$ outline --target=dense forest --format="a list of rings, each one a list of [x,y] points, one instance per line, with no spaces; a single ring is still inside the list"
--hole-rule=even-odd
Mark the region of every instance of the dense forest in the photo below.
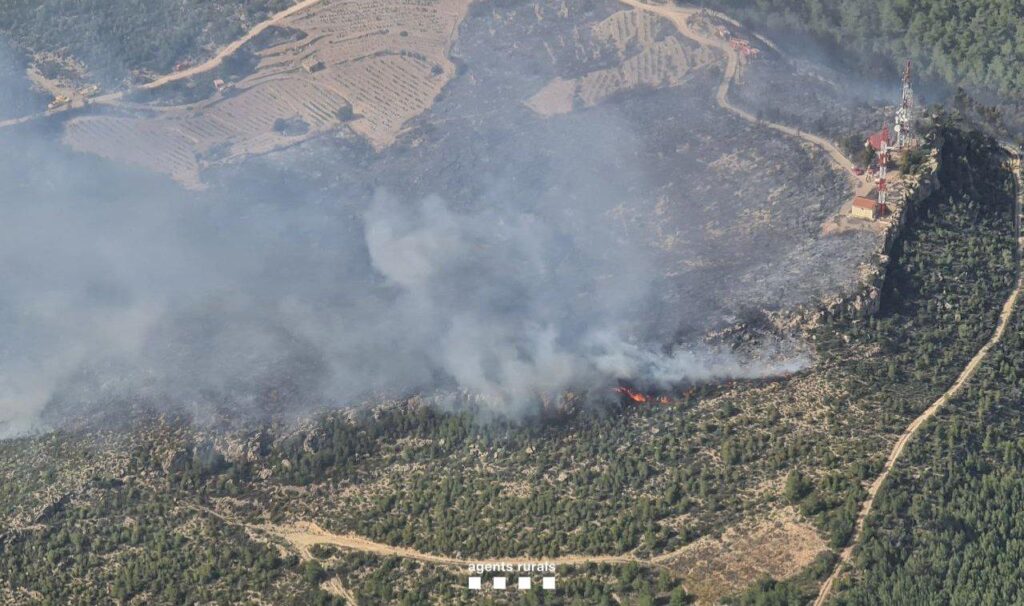
[[[849,393],[851,409],[868,399],[883,398],[883,411],[898,432],[931,401],[945,390],[962,368],[969,351],[963,338],[969,334],[975,350],[991,333],[997,322],[997,309],[1016,277],[1012,235],[1013,179],[1004,164],[1005,156],[994,140],[976,131],[963,130],[952,118],[940,118],[936,135],[944,141],[940,160],[943,188],[920,205],[896,250],[883,293],[883,306],[877,316],[859,326],[842,317],[832,320],[819,335],[823,340],[829,334],[851,335],[850,345],[863,344],[878,348],[875,355],[855,363],[857,372],[868,379]],[[894,598],[894,579],[872,578],[858,586],[857,592],[843,598],[858,604],[1014,603],[1010,601],[918,600],[922,593],[901,580]],[[784,583],[766,582],[752,588],[736,604],[774,606],[803,604],[818,591],[817,579],[805,574]],[[874,574],[894,576],[892,562],[913,552],[911,537],[918,537],[913,522],[904,520],[903,536],[879,536],[871,519],[861,553],[887,554],[879,560],[890,564]],[[787,478],[785,493],[807,514],[821,508],[822,495],[796,469]],[[933,510],[921,507],[930,488],[904,480],[902,488],[893,487],[892,478],[874,504],[877,512],[881,503],[918,503],[917,513]],[[865,496],[860,482],[846,483],[846,500],[837,508],[839,524],[833,525],[849,538],[859,503]],[[955,538],[936,546],[936,562],[944,562],[963,547]],[[963,480],[947,480],[949,466],[934,469],[948,486],[963,486]],[[958,576],[936,571],[930,582],[946,578],[955,586]],[[915,566],[900,570],[909,579],[921,571]],[[861,480],[871,480],[881,469],[875,468],[866,472]],[[962,399],[977,398],[977,391],[972,389]],[[917,440],[908,447],[907,454],[922,444]],[[977,279],[973,284],[965,280],[969,275]],[[964,575],[971,564],[965,560]]]
[[[776,35],[795,31],[811,35],[834,49],[836,58],[867,74],[876,73],[878,68],[894,72],[908,58],[913,60],[922,74],[950,85],[981,89],[1019,100],[1024,94],[1024,4],[1016,0],[928,0],[924,2],[904,0],[714,0],[709,4],[744,19],[757,29],[769,31]]]
[[[854,573],[841,584],[837,604],[902,604],[907,603],[992,605],[1024,603],[1024,591],[1020,539],[1024,534],[1024,521],[1020,514],[1024,500],[1024,408],[1024,313],[1019,305],[1002,341],[995,347],[966,390],[948,404],[908,446],[907,454],[896,466],[877,499],[856,557]]]
[[[90,72],[92,78],[106,85],[117,84],[130,75],[133,69],[165,74],[173,70],[177,62],[191,58],[198,59],[213,49],[239,37],[251,26],[290,5],[291,0],[233,0],[226,2],[210,0],[185,0],[173,2],[146,0],[125,0],[117,2],[106,0],[7,0],[0,11],[0,33],[28,52],[57,52],[78,58]]]
[[[1024,411],[1021,406],[1024,383],[1024,319],[1018,311],[1002,343],[995,349],[968,389],[927,425],[909,446],[905,459],[900,461],[877,499],[856,558],[855,574],[843,584],[837,604],[970,604],[987,605],[1018,604],[1024,601],[1024,592],[1020,537],[1024,535],[1024,520],[1020,515],[1024,502]]]

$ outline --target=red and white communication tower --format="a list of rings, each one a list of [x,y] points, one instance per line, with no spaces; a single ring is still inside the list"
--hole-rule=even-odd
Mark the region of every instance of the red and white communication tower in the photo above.
[[[913,124],[914,96],[911,84],[911,61],[908,60],[903,73],[902,82],[902,90],[900,106],[896,112],[894,129],[896,137],[894,148],[903,149],[912,144],[913,138]]]

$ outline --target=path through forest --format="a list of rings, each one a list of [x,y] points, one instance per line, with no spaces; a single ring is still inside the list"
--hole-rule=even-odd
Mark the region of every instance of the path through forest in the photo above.
[[[142,91],[160,87],[169,83],[209,71],[220,65],[224,59],[236,52],[242,46],[270,27],[301,11],[313,6],[324,0],[303,0],[275,14],[268,19],[257,24],[243,36],[223,48],[213,57],[201,64],[160,77],[139,87]]]
[[[1024,283],[1024,272],[1018,267],[1018,277],[1016,285],[1004,304],[995,330],[992,336],[978,352],[974,355],[949,389],[944,393],[907,427],[891,449],[882,472],[869,487],[867,499],[863,503],[858,515],[853,536],[849,544],[842,552],[833,572],[823,584],[813,606],[822,606],[829,596],[835,581],[841,573],[843,566],[851,561],[853,553],[861,537],[866,518],[870,513],[877,493],[889,475],[895,463],[902,454],[907,445],[923,424],[934,415],[952,398],[960,392],[963,387],[973,376],[991,350],[1002,338],[1012,316]],[[1017,186],[1017,193],[1014,214],[1014,223],[1018,230],[1018,242],[1020,241],[1019,220],[1024,192],[1024,184],[1019,157],[1012,160]],[[1020,256],[1018,249],[1018,261]]]
[[[628,555],[619,556],[605,555],[569,555],[550,558],[540,557],[521,557],[478,559],[469,559],[445,556],[423,552],[414,549],[380,543],[354,534],[337,534],[329,532],[313,522],[299,522],[294,524],[278,525],[265,524],[259,525],[246,525],[251,529],[283,540],[306,558],[312,557],[308,550],[315,545],[331,545],[343,548],[385,556],[392,556],[436,564],[447,565],[494,564],[503,563],[512,565],[542,562],[556,565],[615,564],[625,564],[629,563],[648,564],[662,561],[661,559],[644,560]]]

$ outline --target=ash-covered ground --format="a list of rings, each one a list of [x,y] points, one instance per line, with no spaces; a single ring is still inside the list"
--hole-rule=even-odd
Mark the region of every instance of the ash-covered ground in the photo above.
[[[0,252],[8,261],[0,314],[13,354],[0,360],[9,378],[0,406],[14,427],[29,426],[40,409],[103,407],[117,401],[189,410],[193,417],[295,412],[362,401],[375,394],[455,387],[482,396],[501,413],[517,417],[529,406],[579,388],[605,393],[617,379],[660,385],[787,373],[807,362],[801,354],[771,346],[752,359],[696,344],[709,331],[773,310],[809,303],[853,285],[879,238],[869,231],[822,236],[822,227],[851,196],[847,177],[832,169],[821,151],[767,128],[746,122],[714,104],[722,61],[662,21],[611,1],[477,3],[462,23],[452,55],[461,67],[431,109],[411,122],[395,144],[377,151],[350,130],[206,171],[204,191],[184,190],[165,177],[59,147],[59,123],[7,129],[0,146],[10,150],[0,185],[17,237],[6,238]]]
[[[644,319],[656,334],[694,335],[752,312],[811,302],[852,285],[878,238],[866,232],[821,236],[821,226],[852,195],[846,176],[833,169],[820,151],[763,127],[754,126],[715,106],[713,92],[721,77],[720,63],[697,69],[680,86],[638,86],[618,92],[592,107],[584,107],[577,96],[573,112],[545,117],[533,112],[525,103],[553,79],[569,80],[621,64],[640,43],[631,39],[623,53],[594,34],[594,26],[629,8],[611,1],[551,3],[512,2],[477,4],[463,23],[453,53],[463,69],[428,113],[417,119],[399,143],[378,154],[353,139],[317,140],[255,162],[273,173],[282,165],[304,172],[324,190],[361,191],[366,198],[381,186],[408,199],[438,193],[458,208],[475,209],[511,194],[528,206],[558,206],[564,200],[594,199],[589,209],[616,236],[606,246],[647,248],[657,259],[659,275]],[[689,54],[700,50],[661,19],[652,36],[659,41],[675,37]],[[764,63],[781,88],[786,88],[778,64]],[[808,100],[822,108],[834,102],[825,91]],[[752,82],[763,64],[749,66],[746,79]]]
[[[837,142],[846,143],[845,138],[858,137],[850,143],[862,144],[865,134],[879,130],[887,120],[891,123],[895,109],[893,105],[899,98],[898,80],[887,82],[872,82],[842,73],[804,58],[790,57],[770,52],[744,70],[739,82],[731,88],[733,101],[764,119],[780,122],[823,135]]]

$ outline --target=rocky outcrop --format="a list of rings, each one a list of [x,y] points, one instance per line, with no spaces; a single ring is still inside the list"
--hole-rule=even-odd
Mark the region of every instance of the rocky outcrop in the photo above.
[[[884,237],[879,249],[872,257],[873,264],[865,268],[858,287],[854,292],[829,305],[822,306],[821,314],[832,315],[848,312],[860,317],[876,314],[881,304],[881,293],[892,259],[892,252],[902,237],[908,223],[923,202],[941,187],[938,177],[939,167],[939,156],[937,150],[933,150],[929,158],[921,168],[917,174],[905,176],[893,185],[891,192],[891,199],[895,200]]]
[[[249,463],[256,462],[269,451],[271,437],[265,432],[259,431],[248,435],[240,436],[231,436],[219,435],[214,437],[216,451],[222,455],[228,463]]]
[[[939,148],[935,145],[926,161],[911,175],[905,175],[891,186],[889,199],[891,212],[885,232],[879,247],[863,267],[857,285],[846,292],[824,299],[817,306],[802,307],[773,314],[771,319],[776,329],[788,332],[798,328],[809,329],[828,318],[846,315],[857,317],[868,317],[878,312],[881,304],[882,289],[892,261],[892,253],[901,239],[908,224],[926,199],[942,187],[939,179],[940,163]]]

